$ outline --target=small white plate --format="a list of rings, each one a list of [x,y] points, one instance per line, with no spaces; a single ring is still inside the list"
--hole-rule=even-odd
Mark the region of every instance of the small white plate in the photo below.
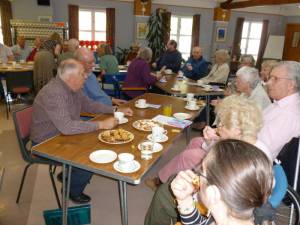
[[[173,91],[180,91],[180,89],[172,88],[170,89]]]
[[[159,143],[154,143],[154,148],[152,150],[153,153],[160,152],[163,148],[163,146]],[[142,144],[141,142],[138,146],[138,149],[141,150],[142,150],[141,145]],[[152,142],[151,141],[147,141],[145,142],[149,142],[150,145],[152,145]]]
[[[135,104],[135,107],[138,108],[143,109],[148,108],[148,104],[146,104],[143,106],[141,106],[137,104]]]
[[[185,106],[185,109],[195,111],[200,109],[200,107],[198,106],[194,107],[196,108],[191,108],[187,106]]]
[[[124,124],[128,122],[129,121],[128,118],[124,117],[123,118],[120,122],[119,120],[119,124]]]
[[[162,140],[156,140],[156,142],[161,143],[166,142],[168,140],[168,136],[167,135],[163,135],[161,139]],[[147,137],[148,140],[152,141],[152,134],[149,134]]]
[[[117,154],[114,151],[110,150],[98,150],[93,152],[89,155],[89,159],[93,162],[102,164],[107,163],[109,163],[113,161],[117,158]]]
[[[139,170],[141,166],[140,163],[135,160],[133,161],[134,165],[133,167],[127,170],[124,170],[119,167],[119,161],[117,161],[113,164],[113,168],[117,171],[121,173],[131,173],[135,172]]]
[[[192,116],[190,114],[186,113],[174,113],[173,116],[174,117],[177,119],[183,120],[190,119]]]

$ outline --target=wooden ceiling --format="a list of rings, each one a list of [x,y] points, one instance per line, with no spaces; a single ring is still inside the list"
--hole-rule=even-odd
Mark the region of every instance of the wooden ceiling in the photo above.
[[[300,0],[250,0],[240,1],[228,0],[220,4],[220,7],[224,9],[233,9],[250,7],[257,6],[276,5],[287,4],[291,4],[300,3]]]

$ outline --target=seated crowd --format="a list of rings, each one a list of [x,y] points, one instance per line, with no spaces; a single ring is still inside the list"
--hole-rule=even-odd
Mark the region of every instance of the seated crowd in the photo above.
[[[158,59],[152,60],[152,50],[134,43],[131,52],[125,59],[128,66],[127,74],[123,83],[125,100],[108,96],[101,88],[96,75],[93,71],[95,64],[94,53],[86,47],[79,48],[79,40],[71,39],[63,43],[54,35],[52,39],[44,40],[36,39],[34,49],[27,48],[23,37],[19,37],[17,45],[10,48],[0,44],[1,61],[6,62],[10,60],[34,60],[34,83],[36,96],[33,105],[31,140],[34,145],[58,134],[70,135],[90,132],[101,129],[113,129],[119,122],[111,115],[116,111],[124,112],[128,116],[133,116],[133,110],[123,105],[128,100],[141,95],[164,76],[167,70],[177,74],[180,70],[185,77],[196,81],[200,84],[228,84],[226,92],[228,96],[223,99],[216,99],[211,102],[215,107],[215,128],[208,124],[204,129],[202,135],[191,140],[184,150],[161,168],[157,177],[147,180],[147,184],[156,190],[145,219],[145,225],[154,225],[175,223],[179,220],[184,224],[225,224],[262,224],[263,220],[257,223],[256,218],[257,209],[265,205],[272,194],[273,182],[272,164],[285,144],[289,142],[291,138],[300,136],[300,63],[292,61],[279,62],[268,60],[262,63],[260,73],[255,67],[255,61],[252,55],[242,55],[240,66],[234,79],[228,83],[230,70],[228,63],[230,57],[227,50],[220,49],[215,52],[213,66],[202,55],[202,49],[198,46],[194,47],[190,58],[183,64],[181,54],[177,49],[177,42],[171,39],[166,46],[166,50]],[[77,203],[88,203],[91,198],[83,192],[93,173],[73,167],[71,183],[70,199]],[[109,45],[99,44],[97,51],[101,75],[119,73],[118,62]],[[103,113],[111,116],[99,122],[91,121],[83,121],[80,117],[81,111],[93,113]],[[194,203],[199,199],[211,213],[206,219],[200,215]],[[200,188],[193,183],[196,179],[200,179]]]

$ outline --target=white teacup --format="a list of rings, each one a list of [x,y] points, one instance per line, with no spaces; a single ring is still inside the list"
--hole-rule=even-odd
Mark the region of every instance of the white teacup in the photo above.
[[[180,88],[178,84],[174,84],[173,89],[175,90],[179,90],[179,88]]]
[[[136,101],[135,104],[139,107],[146,107],[146,100],[144,99],[140,99]]]
[[[195,99],[194,98],[194,93],[187,93],[187,97],[186,97],[188,101]]]
[[[187,103],[187,107],[191,109],[195,109],[197,106],[197,102],[194,100],[189,100]]]
[[[134,168],[134,155],[129,153],[122,153],[118,155],[119,163],[119,165],[118,165],[120,169],[126,171],[126,170],[130,170]]]
[[[122,112],[114,112],[114,116],[119,122],[123,120],[124,118],[124,113]]]
[[[163,138],[162,137],[166,132],[166,130],[162,127],[158,126],[154,126],[153,128],[152,126],[152,139],[155,143],[155,141],[159,141]]]
[[[178,77],[183,77],[184,73],[181,71],[178,72]]]
[[[141,153],[141,158],[147,160],[151,159],[152,157],[152,151],[150,150],[142,150]]]

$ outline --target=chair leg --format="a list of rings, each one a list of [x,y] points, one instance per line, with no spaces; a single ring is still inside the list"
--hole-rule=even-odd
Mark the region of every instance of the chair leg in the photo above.
[[[24,181],[27,174],[28,168],[33,164],[27,164],[27,165],[24,170],[23,173],[21,183],[19,189],[17,198],[16,202],[18,205],[19,201],[23,187]]]
[[[54,178],[53,176],[55,172],[56,168],[56,166],[50,165],[49,166],[49,173],[51,181],[55,196],[57,203],[59,208],[62,208],[61,205],[57,190]]]

